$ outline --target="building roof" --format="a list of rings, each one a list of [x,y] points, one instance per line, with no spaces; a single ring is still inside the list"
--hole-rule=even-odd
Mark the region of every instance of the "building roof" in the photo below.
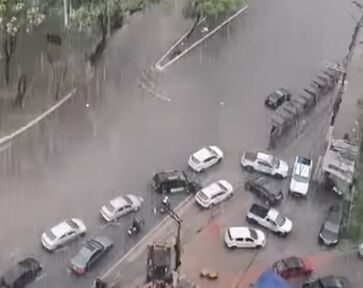
[[[333,139],[324,156],[323,161],[322,168],[324,172],[327,172],[344,181],[350,184],[353,180],[355,165],[358,155],[358,146],[352,145],[348,141],[340,139]]]

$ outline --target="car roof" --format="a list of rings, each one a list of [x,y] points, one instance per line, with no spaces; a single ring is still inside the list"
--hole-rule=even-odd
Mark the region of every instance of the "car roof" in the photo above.
[[[309,177],[310,170],[310,166],[308,165],[303,164],[297,161],[294,167],[294,173],[295,175],[299,175],[305,177]]]
[[[221,189],[220,184],[219,186],[219,181],[215,182],[214,182],[211,184],[202,189],[203,193],[210,198],[217,194],[218,193],[222,191],[224,191],[224,189]]]
[[[328,275],[330,276],[323,277],[319,279],[321,284],[323,288],[338,288],[340,287],[345,288],[344,283],[341,283],[341,277],[336,277],[332,275]]]
[[[229,230],[230,236],[235,239],[236,238],[238,238],[243,237],[243,238],[247,237],[251,237],[250,228],[248,227],[230,227]]]
[[[258,152],[257,155],[257,159],[263,160],[265,161],[272,162],[273,158],[273,156],[269,154],[262,152]]]
[[[285,268],[298,268],[303,267],[305,266],[303,260],[301,258],[294,256],[293,257],[289,257],[281,260],[282,263],[284,264]]]
[[[155,177],[158,178],[158,181],[162,182],[164,181],[180,179],[186,180],[187,178],[184,172],[185,171],[175,170],[167,170],[165,171],[159,172],[155,174]]]
[[[203,148],[196,152],[193,156],[199,160],[203,161],[209,157],[213,155],[217,155],[213,150],[208,147],[203,147]]]
[[[339,224],[341,221],[343,211],[341,206],[337,204],[336,205],[332,205],[331,208],[332,208],[329,213],[327,219],[327,221],[337,224]]]
[[[2,277],[2,281],[9,285],[10,286],[12,286],[13,283],[27,271],[30,270],[30,269],[18,264],[17,262],[17,264],[10,268]]]
[[[58,238],[66,233],[67,233],[74,230],[69,223],[69,221],[73,221],[70,219],[68,219],[60,223],[52,228],[51,227],[51,232]]]
[[[110,201],[110,204],[117,209],[124,206],[128,204],[124,197],[123,196],[119,196]]]

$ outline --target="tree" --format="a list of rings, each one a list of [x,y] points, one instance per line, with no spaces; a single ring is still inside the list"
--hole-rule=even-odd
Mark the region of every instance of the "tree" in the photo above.
[[[194,19],[198,17],[205,17],[209,18],[213,17],[215,18],[219,16],[236,10],[242,6],[245,0],[190,0],[184,10],[184,16],[188,18],[192,18]]]
[[[34,28],[39,26],[45,18],[45,15],[37,5],[31,4],[26,0],[0,0],[0,20],[1,38],[3,46],[2,48],[5,59],[4,73],[6,86],[10,83],[10,68],[11,60],[16,48],[17,41],[19,34],[24,31],[28,33]]]
[[[73,1],[73,8],[70,15],[70,26],[75,28],[80,31],[92,33],[95,31],[101,34],[102,38],[106,38],[109,24],[111,31],[122,26],[124,16],[144,9],[148,3],[157,2],[157,0],[84,0]],[[107,22],[110,18],[110,23]]]

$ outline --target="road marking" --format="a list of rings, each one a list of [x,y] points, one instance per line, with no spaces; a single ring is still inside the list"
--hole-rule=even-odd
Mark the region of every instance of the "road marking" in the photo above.
[[[176,41],[162,57],[156,62],[155,67],[157,70],[162,71],[160,64],[170,53],[175,47],[185,39],[190,32],[191,30],[189,29],[180,39]],[[206,17],[203,17],[199,22],[197,25],[198,25],[206,20]]]
[[[75,87],[74,89],[61,100],[56,104],[46,111],[27,124],[22,127],[9,135],[0,138],[0,146],[10,141],[24,132],[35,125],[49,115],[56,110],[61,106],[70,98],[74,95],[77,90]]]
[[[141,88],[146,90],[156,98],[164,101],[170,102],[171,100],[170,98],[162,96],[162,95],[157,92],[147,85],[141,82],[140,81],[139,85]]]
[[[154,233],[163,227],[167,222],[171,223],[172,220],[168,217],[166,217],[158,224],[135,245],[123,256],[117,261],[98,278],[103,279],[104,279],[112,273],[117,267],[131,256],[137,249],[142,247],[142,251],[146,248],[147,244],[147,242],[145,246],[145,241],[146,242],[152,237]],[[183,207],[184,206],[192,199],[193,199],[193,195],[189,195],[186,199],[181,202],[174,210],[178,213]],[[144,244],[143,246],[140,245]]]
[[[192,44],[191,46],[186,49],[180,54],[168,62],[163,66],[158,65],[154,67],[160,71],[162,71],[177,61],[196,47],[219,30],[224,26],[235,18],[242,13],[247,10],[248,6],[247,4],[246,6],[241,9],[227,19],[215,28],[200,39]]]

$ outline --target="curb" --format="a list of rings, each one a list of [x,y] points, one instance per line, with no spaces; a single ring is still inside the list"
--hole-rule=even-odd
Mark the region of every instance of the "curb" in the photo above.
[[[136,253],[138,252],[140,253],[144,251],[149,243],[150,240],[156,238],[156,234],[160,234],[170,226],[174,221],[167,216],[154,227],[138,242],[125,254],[110,267],[99,276],[99,278],[104,280],[114,272],[119,266],[130,258]],[[180,203],[174,210],[181,215],[189,208],[189,204],[191,203],[194,195],[190,195]]]
[[[190,47],[185,50],[180,54],[162,66],[160,66],[160,62],[165,59],[166,56],[185,38],[188,33],[188,32],[181,37],[168,51],[167,53],[163,55],[161,59],[154,65],[155,68],[161,72],[184,56],[200,44],[219,30],[224,26],[249,8],[247,3],[243,8],[238,11],[208,33],[200,39],[192,44]]]
[[[43,113],[19,129],[8,135],[1,138],[0,139],[0,146],[12,140],[27,130],[32,127],[52,113],[61,106],[70,98],[74,95],[77,90],[75,87],[73,90],[64,97],[60,101]]]

